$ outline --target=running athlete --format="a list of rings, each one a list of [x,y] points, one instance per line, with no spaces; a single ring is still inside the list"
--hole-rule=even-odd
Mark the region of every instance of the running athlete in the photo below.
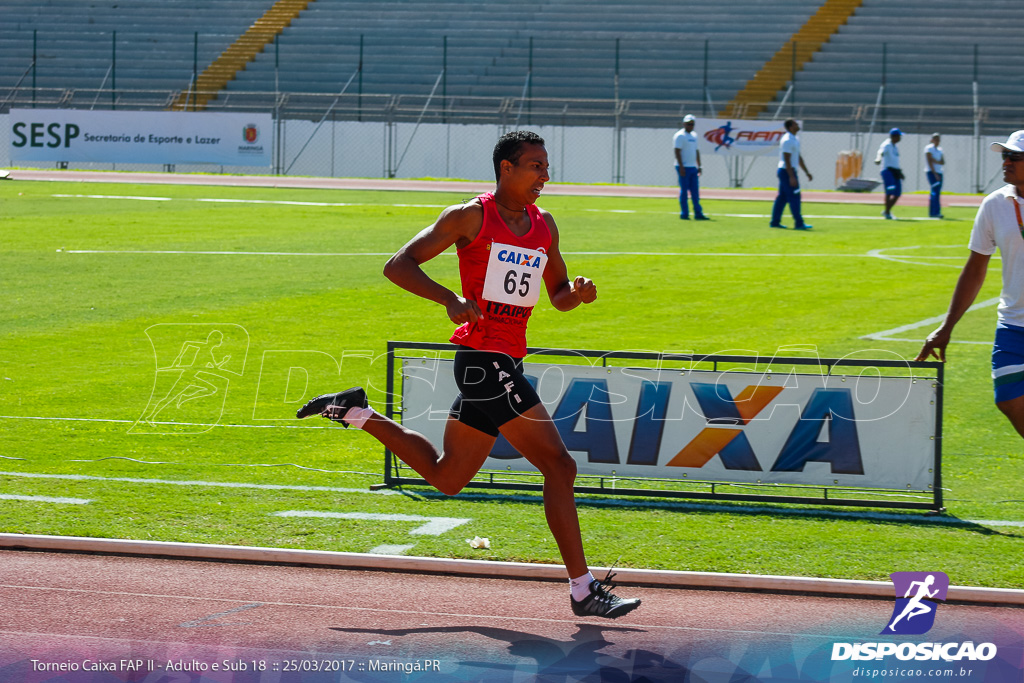
[[[544,139],[529,131],[514,131],[500,137],[492,153],[497,188],[464,204],[447,207],[434,224],[424,229],[387,261],[383,274],[405,290],[443,306],[450,320],[458,326],[450,340],[460,346],[453,361],[455,377],[460,393],[448,414],[441,453],[423,436],[370,409],[364,390],[360,387],[311,399],[296,415],[301,418],[317,414],[370,433],[433,486],[447,495],[455,495],[477,474],[500,434],[544,475],[543,498],[546,518],[570,577],[571,605],[574,615],[618,618],[639,606],[640,599],[622,599],[611,593],[610,575],[600,582],[588,570],[573,492],[576,467],[546,409],[522,372],[527,322],[539,298],[541,281],[554,308],[565,312],[597,299],[597,288],[590,279],[579,276],[570,281],[559,248],[558,230],[550,214],[534,205],[550,175]],[[429,278],[420,266],[456,245],[462,285],[461,296]]]

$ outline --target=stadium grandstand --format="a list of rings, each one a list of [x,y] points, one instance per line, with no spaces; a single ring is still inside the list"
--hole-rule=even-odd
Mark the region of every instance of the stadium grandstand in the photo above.
[[[15,106],[223,109],[283,107],[282,115],[315,118],[325,113],[369,119],[428,111],[447,120],[502,120],[512,113],[532,120],[592,124],[615,119],[633,125],[665,126],[675,122],[681,109],[746,118],[800,117],[818,129],[845,129],[874,117],[940,124],[948,131],[970,132],[976,117],[1002,130],[1017,117],[1022,97],[1011,84],[1024,56],[1014,48],[1014,27],[1024,20],[1024,4],[1010,0],[994,0],[981,7],[949,0],[792,0],[784,3],[738,0],[726,12],[715,0],[654,0],[626,4],[618,0],[565,0],[523,3],[407,0],[368,3],[347,0],[170,0],[156,4],[142,0],[6,0],[0,7],[0,104]]]

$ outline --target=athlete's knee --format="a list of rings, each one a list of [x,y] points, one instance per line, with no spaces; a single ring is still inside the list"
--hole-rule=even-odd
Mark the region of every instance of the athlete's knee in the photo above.
[[[436,482],[436,488],[445,495],[450,496],[455,496],[461,492],[469,482],[472,479],[471,478],[456,480],[454,479],[444,480]]]
[[[544,459],[543,463],[538,466],[546,480],[550,480],[562,482],[573,483],[577,475],[578,470],[577,463],[563,447]]]

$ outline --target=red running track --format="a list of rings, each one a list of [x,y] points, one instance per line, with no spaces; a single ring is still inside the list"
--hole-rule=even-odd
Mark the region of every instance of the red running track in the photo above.
[[[619,593],[644,599],[641,608],[617,621],[575,618],[569,609],[567,585],[563,583],[102,555],[5,550],[0,551],[0,681],[21,683],[135,681],[158,682],[457,681],[633,681],[699,683],[745,681],[854,681],[853,670],[864,662],[830,661],[835,642],[885,641],[878,634],[892,614],[892,600],[620,586]],[[999,655],[989,662],[909,663],[959,673],[949,678],[929,676],[926,680],[1016,683],[1023,680],[1024,609],[1019,607],[940,604],[934,629],[911,641],[996,643]],[[973,666],[969,679],[958,675]]]

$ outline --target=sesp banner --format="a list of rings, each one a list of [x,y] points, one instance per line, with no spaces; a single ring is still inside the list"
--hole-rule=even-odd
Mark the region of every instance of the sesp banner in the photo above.
[[[698,150],[704,155],[736,156],[741,155],[764,156],[778,154],[779,143],[786,132],[782,121],[768,121],[704,118],[696,118],[694,130],[698,138]]]
[[[25,109],[11,109],[9,117],[10,158],[13,163],[25,161],[170,164],[210,164],[244,166],[270,166],[272,162],[272,116],[265,113],[158,112]]]
[[[937,382],[908,376],[882,376],[873,368],[851,375],[656,369],[529,363],[524,364],[525,374],[536,388],[581,474],[697,481],[891,489],[932,492],[936,482]],[[450,359],[402,359],[402,423],[441,447],[444,424],[457,391]],[[500,436],[484,468],[492,470],[537,471]]]

